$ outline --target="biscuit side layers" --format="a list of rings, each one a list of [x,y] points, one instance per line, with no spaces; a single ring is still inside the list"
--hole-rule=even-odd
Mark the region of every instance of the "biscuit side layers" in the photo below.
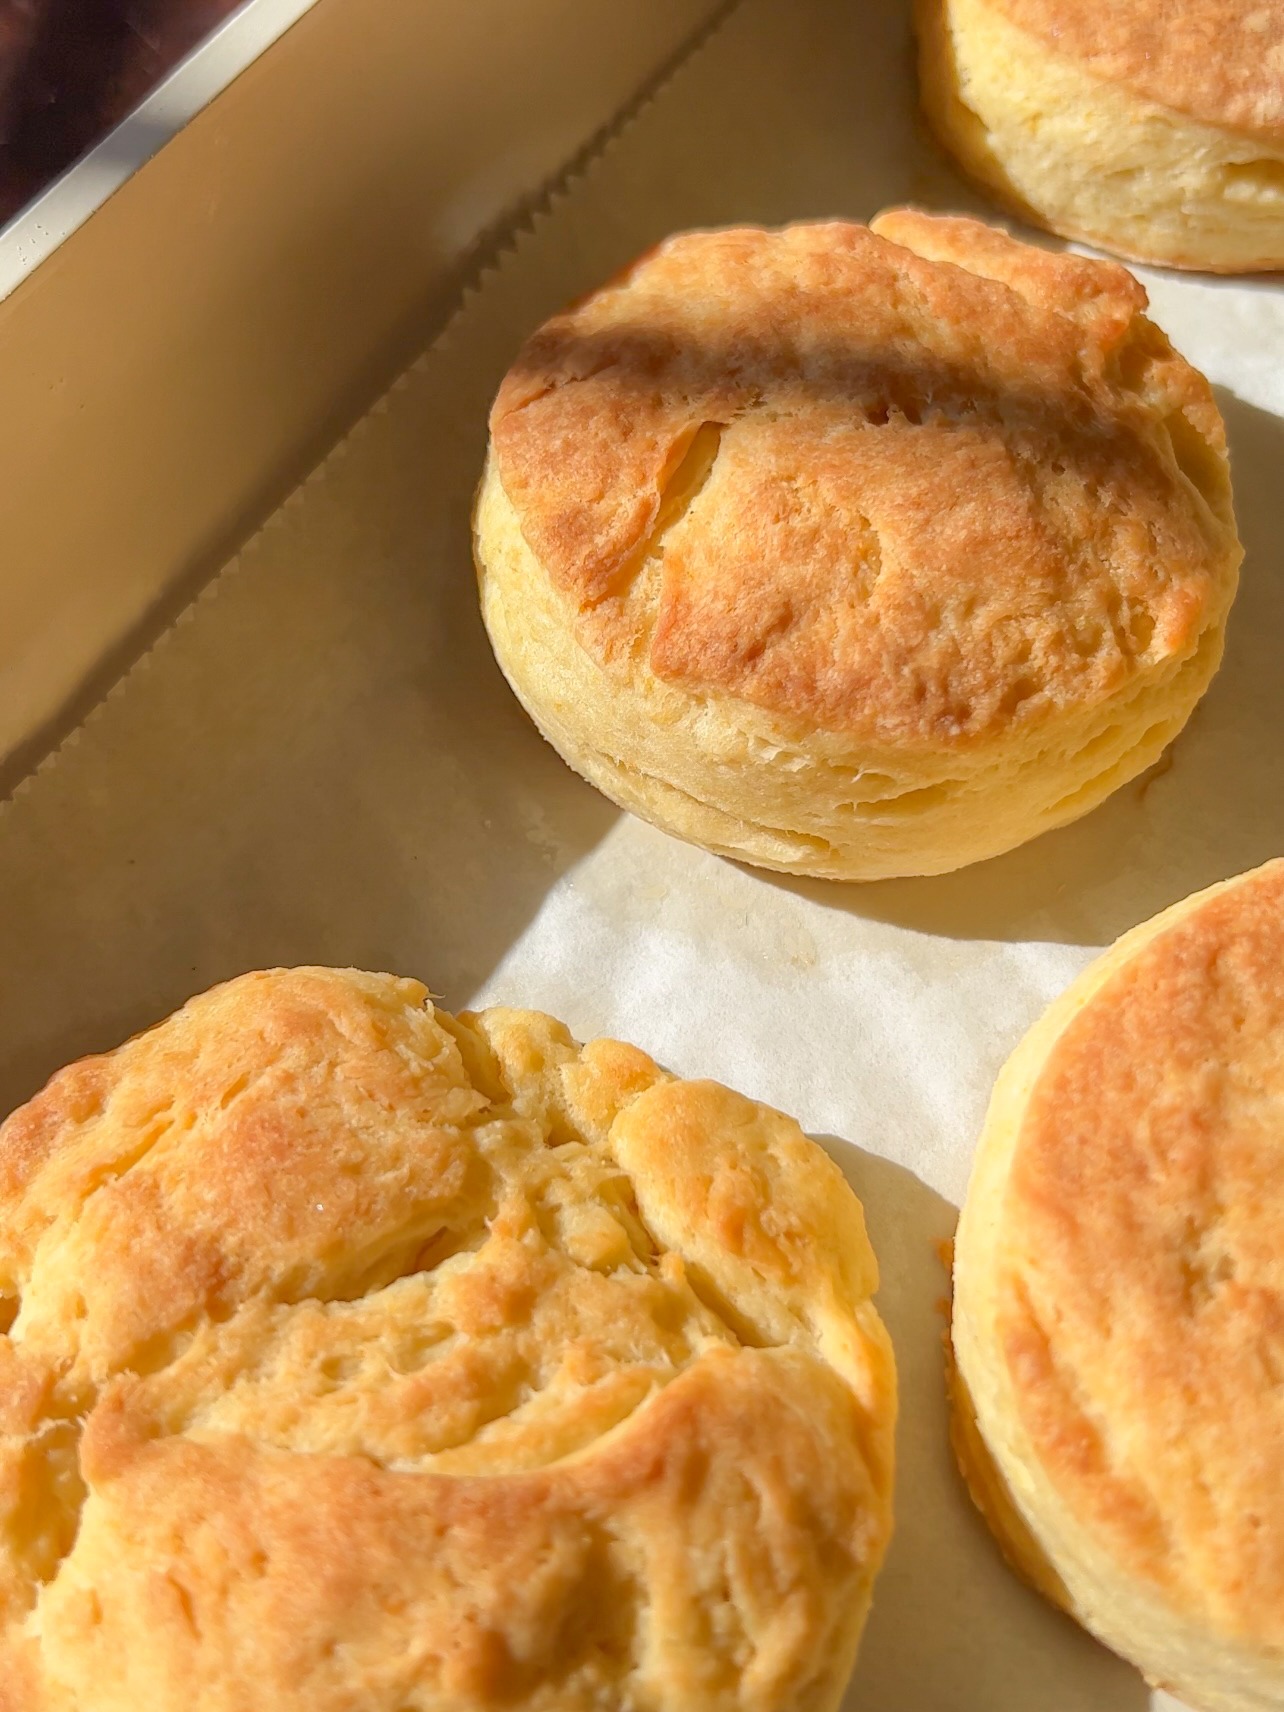
[[[1043,0],[916,0],[921,96],[938,136],[970,176],[1016,212],[1065,237],[1085,240],[1132,260],[1222,274],[1284,268],[1284,26],[1269,8],[1224,7],[1226,12],[1276,20],[1266,39],[1232,15],[1219,35],[1212,27],[1217,6],[1189,8],[1212,40],[1182,61],[1144,50],[1140,24],[1149,13],[1161,47],[1176,31],[1177,17],[1152,4],[1062,8],[1072,27],[1052,29]],[[1219,61],[1242,50],[1253,55],[1257,79],[1218,78]],[[1131,20],[1137,28],[1114,46],[1100,38]]]

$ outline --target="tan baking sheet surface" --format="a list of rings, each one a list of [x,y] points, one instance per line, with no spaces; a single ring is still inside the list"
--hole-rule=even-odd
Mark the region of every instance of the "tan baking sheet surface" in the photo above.
[[[467,525],[490,394],[531,325],[670,230],[691,224],[871,213],[901,199],[943,208],[976,205],[917,133],[904,6],[889,0],[747,0],[572,190],[520,237],[449,331],[0,817],[0,1101],[7,1110],[68,1057],[113,1044],[219,977],[279,961],[347,963],[420,975],[453,1006],[494,998],[551,1009],[583,1037],[606,1031],[636,1041],[679,1072],[712,1075],[793,1112],[831,1144],[867,1203],[902,1380],[898,1530],[847,1705],[869,1712],[1133,1712],[1152,1703],[1139,1678],[1046,1609],[1008,1575],[957,1487],[945,1442],[940,1352],[943,1275],[934,1244],[949,1235],[992,1076],[1024,1028],[1102,944],[1188,891],[1284,851],[1284,585],[1277,534],[1284,502],[1284,288],[1147,275],[1157,317],[1219,386],[1230,430],[1247,564],[1223,670],[1164,771],[1127,788],[1088,819],[1005,858],[953,877],[850,889],[769,879],[684,847],[616,811],[568,772],[526,724],[494,668],[476,614]]]

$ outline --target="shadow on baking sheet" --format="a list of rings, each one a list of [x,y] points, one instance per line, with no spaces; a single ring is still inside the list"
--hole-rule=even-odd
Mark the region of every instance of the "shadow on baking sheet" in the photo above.
[[[1284,681],[1279,640],[1284,633],[1284,549],[1281,545],[1281,473],[1284,469],[1284,421],[1218,390],[1231,442],[1237,513],[1246,554],[1221,670],[1192,720],[1158,765],[1082,820],[995,860],[937,878],[890,881],[860,887],[801,881],[778,881],[823,905],[945,937],[1103,944],[1183,896],[1284,853]]]
[[[211,983],[249,968],[309,961],[415,974],[451,1003],[465,1001],[531,919],[551,884],[602,837],[616,810],[577,780],[528,724],[496,668],[479,619],[467,521],[485,434],[484,401],[459,428],[429,387],[402,389],[253,544],[242,563],[186,614],[54,762],[0,814],[0,1110],[28,1096],[56,1066],[86,1051],[111,1047]]]
[[[947,1278],[940,1248],[952,1235],[957,1211],[906,1169],[832,1137],[817,1137],[841,1168],[863,1202],[882,1277],[877,1302],[895,1344],[900,1390],[895,1538],[882,1574],[845,1708],[853,1712],[1090,1712],[1145,1712],[1151,1701],[1141,1677],[1053,1610],[1011,1574],[961,1486],[948,1444],[942,1348]]]

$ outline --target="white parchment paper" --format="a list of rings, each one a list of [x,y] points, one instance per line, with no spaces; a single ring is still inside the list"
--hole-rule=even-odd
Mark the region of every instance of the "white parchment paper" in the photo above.
[[[418,974],[452,1006],[498,1000],[551,1009],[583,1037],[609,1032],[637,1042],[678,1072],[713,1076],[793,1112],[835,1151],[866,1203],[902,1379],[898,1529],[847,1705],[868,1712],[1137,1712],[1153,1703],[1141,1680],[1016,1583],[959,1490],[946,1443],[940,1344],[945,1279],[934,1245],[951,1232],[990,1085],[1001,1062],[1042,1007],[1116,934],[1198,887],[1284,851],[1284,587],[1277,537],[1284,503],[1284,286],[1145,274],[1156,317],[1217,385],[1230,430],[1246,564],[1223,670],[1162,773],[1129,786],[1082,823],[958,876],[850,888],[772,879],[690,849],[619,813],[566,770],[525,722],[494,667],[476,613],[467,524],[493,388],[529,328],[669,231],[689,225],[872,213],[904,199],[938,208],[983,207],[936,155],[916,125],[906,6],[894,0],[748,0],[485,278],[449,330],[0,817],[0,1101],[7,1110],[71,1056],[112,1045],[213,981],[249,967],[311,960]]]

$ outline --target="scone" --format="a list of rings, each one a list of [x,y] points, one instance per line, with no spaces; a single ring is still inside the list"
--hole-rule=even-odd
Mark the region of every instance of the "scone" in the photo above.
[[[474,518],[482,612],[501,667],[537,726],[570,764],[618,803],[689,841],[768,868],[849,881],[941,872],[994,855],[1081,815],[1154,761],[1179,730],[1216,670],[1239,564],[1223,426],[1208,386],[1146,317],[1144,290],[1119,266],[1037,251],[977,222],[898,211],[873,221],[678,235],[534,335],[503,382],[491,414],[491,446]]]
[[[1134,260],[1219,273],[1284,268],[1284,6],[1277,0],[990,0],[915,0],[923,104],[934,130],[968,173],[1008,205],[1055,233],[1085,239]]]
[[[1185,901],[1121,939],[1047,1012],[1006,1065],[994,1092],[956,1240],[953,1332],[955,1443],[971,1490],[1015,1565],[1086,1627],[1200,1712],[1262,1712],[1284,1706],[1284,862],[1278,861]]]
[[[870,1301],[877,1275],[859,1204],[830,1160],[791,1120],[711,1083],[675,1081],[635,1048],[602,1039],[582,1048],[550,1017],[514,1010],[447,1016],[410,979],[302,968],[247,976],[212,991],[114,1053],[73,1064],[0,1129],[0,1702],[4,1712],[555,1712],[831,1709],[839,1703],[890,1529],[895,1378],[889,1340]]]

